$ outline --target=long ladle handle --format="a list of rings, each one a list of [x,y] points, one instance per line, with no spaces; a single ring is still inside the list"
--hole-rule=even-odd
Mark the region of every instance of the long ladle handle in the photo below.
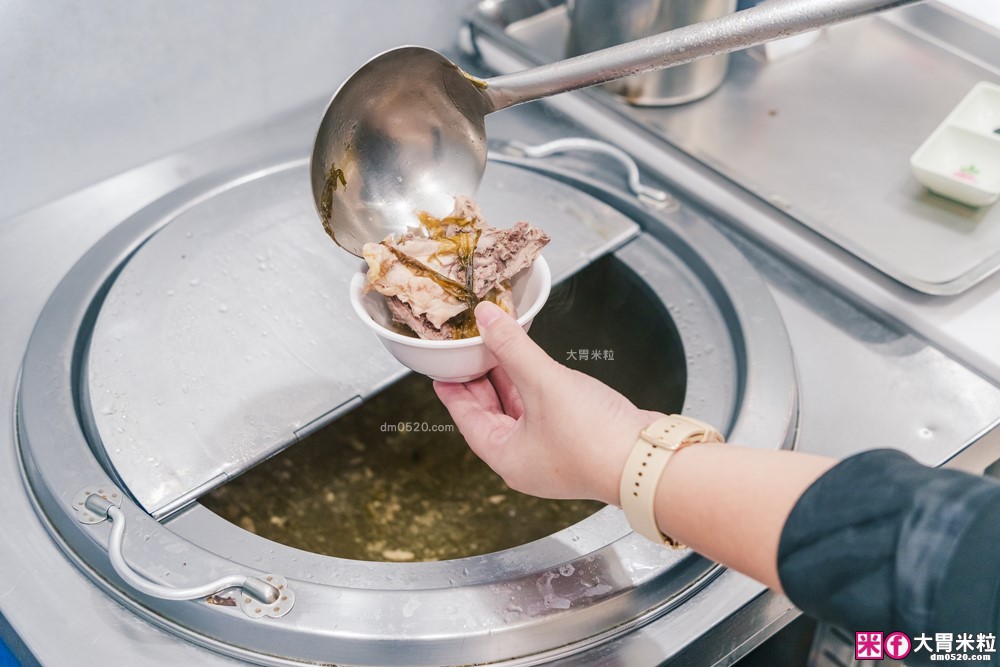
[[[684,64],[701,58],[735,51],[891,8],[913,3],[920,0],[771,0],[755,7],[714,19],[561,61],[485,80],[483,93],[494,111],[532,100],[603,83],[638,73]]]

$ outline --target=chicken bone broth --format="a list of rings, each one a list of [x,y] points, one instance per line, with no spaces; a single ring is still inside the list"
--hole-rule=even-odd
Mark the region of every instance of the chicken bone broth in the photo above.
[[[429,378],[411,374],[293,447],[201,499],[206,507],[247,530],[277,542],[315,553],[357,560],[399,562],[436,561],[494,552],[538,539],[578,522],[603,507],[598,502],[544,500],[513,491],[471,451],[432,390]]]
[[[516,317],[510,279],[533,264],[550,237],[542,230],[522,221],[507,229],[500,229],[487,225],[475,203],[467,197],[457,197],[453,211],[448,216],[438,219],[426,213],[418,213],[419,227],[396,238],[388,237],[379,243],[367,243],[362,249],[368,268],[366,289],[383,294],[392,319],[406,331],[424,339],[445,340],[468,338],[479,335],[473,312],[479,301],[490,301]]]

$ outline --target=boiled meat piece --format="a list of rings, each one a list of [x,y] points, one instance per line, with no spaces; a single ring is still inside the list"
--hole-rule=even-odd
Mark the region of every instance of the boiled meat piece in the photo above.
[[[367,286],[385,296],[394,321],[406,326],[422,338],[443,340],[478,335],[470,310],[481,300],[492,301],[514,315],[509,281],[521,271],[529,267],[550,239],[545,232],[525,222],[519,222],[509,229],[499,229],[487,226],[476,204],[466,197],[459,197],[451,214],[440,220],[421,213],[421,228],[404,234],[395,239],[388,237],[380,243],[367,243],[362,253],[369,266]]]
[[[415,317],[424,318],[434,327],[440,329],[444,323],[468,308],[468,301],[462,298],[460,289],[448,290],[441,281],[408,266],[393,251],[394,247],[402,255],[408,255],[407,243],[397,247],[388,240],[380,244],[368,243],[363,248],[363,255],[369,266],[368,277],[368,286],[387,297],[393,297],[407,305]],[[436,263],[432,262],[425,265],[432,271]]]
[[[386,303],[394,321],[407,327],[423,339],[438,340],[450,340],[454,338],[454,331],[455,327],[446,321],[439,327],[435,327],[426,316],[416,316],[408,304],[395,296],[386,297]]]
[[[531,265],[550,239],[546,233],[540,229],[522,221],[507,229],[490,228],[483,231],[477,245],[473,263],[473,290],[480,298]]]

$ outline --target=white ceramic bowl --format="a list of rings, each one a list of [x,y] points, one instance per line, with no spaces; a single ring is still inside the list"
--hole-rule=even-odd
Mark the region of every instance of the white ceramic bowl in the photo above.
[[[989,82],[980,82],[966,96],[911,157],[911,168],[916,178],[933,192],[974,207],[990,206],[1000,198],[1000,95],[1000,86]]]
[[[444,341],[426,340],[401,334],[391,329],[392,321],[383,296],[374,291],[364,293],[368,265],[364,265],[353,277],[350,283],[350,299],[355,312],[377,335],[383,347],[401,363],[416,372],[444,382],[466,382],[480,377],[497,365],[497,361],[486,348],[481,337]],[[533,319],[547,300],[551,287],[551,272],[544,258],[538,257],[531,267],[517,275],[512,281],[512,294],[518,322],[527,332]]]

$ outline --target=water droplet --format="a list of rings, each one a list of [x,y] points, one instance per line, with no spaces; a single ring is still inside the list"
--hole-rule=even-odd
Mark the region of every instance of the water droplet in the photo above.
[[[167,292],[167,296],[170,297],[174,296],[174,290],[168,290]]]
[[[225,313],[229,310],[227,305],[225,304],[220,304],[218,308],[219,313]]]
[[[189,280],[189,284],[193,287],[199,286],[200,282],[200,278],[196,277]]]
[[[918,434],[921,438],[928,439],[933,437],[934,433],[933,429],[928,427],[923,427],[918,430]]]

